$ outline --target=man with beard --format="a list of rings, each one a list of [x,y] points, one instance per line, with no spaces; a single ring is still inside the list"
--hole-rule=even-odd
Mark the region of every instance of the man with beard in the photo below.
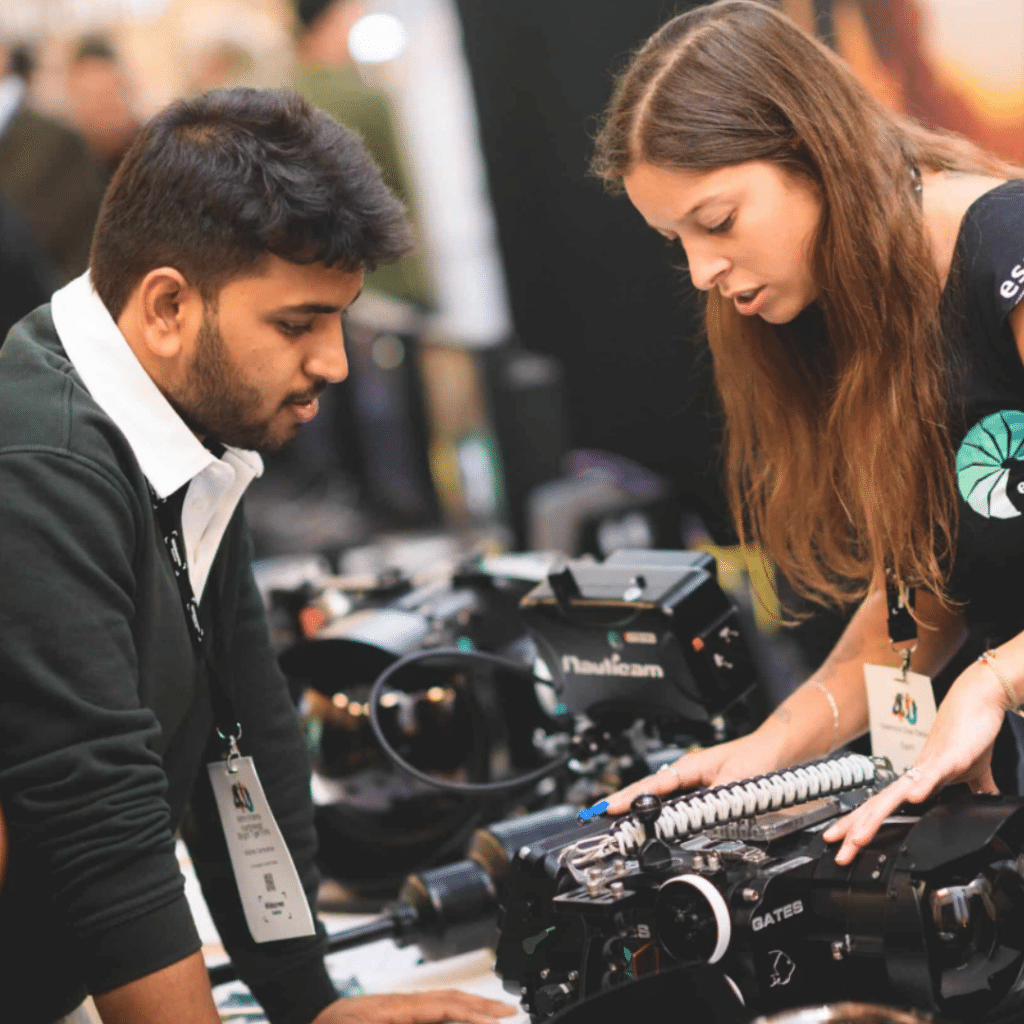
[[[4,1018],[34,1024],[65,1020],[91,992],[105,1024],[211,1024],[218,1020],[174,850],[174,833],[181,827],[219,931],[238,969],[275,1024],[417,1024],[446,1019],[488,1024],[512,1009],[458,992],[337,999],[323,963],[324,931],[309,914],[317,884],[309,772],[299,723],[273,656],[250,566],[252,551],[239,499],[262,465],[256,450],[275,450],[316,414],[318,393],[347,374],[340,313],[359,295],[364,272],[405,252],[409,235],[403,212],[356,136],[291,93],[231,89],[172,105],[145,127],[129,149],[107,193],[93,242],[89,271],[15,326],[0,354],[0,789],[10,840],[9,876],[0,897],[0,1001]],[[232,860],[250,849],[266,859],[264,892]],[[257,815],[267,830],[258,850],[243,835]]]

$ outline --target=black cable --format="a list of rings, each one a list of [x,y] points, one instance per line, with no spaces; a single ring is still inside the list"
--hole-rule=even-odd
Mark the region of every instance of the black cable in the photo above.
[[[406,761],[391,744],[384,733],[379,717],[379,704],[384,688],[397,673],[411,664],[429,660],[445,660],[457,662],[474,662],[503,670],[531,682],[538,681],[529,666],[485,652],[465,651],[458,648],[437,648],[407,654],[391,665],[379,676],[373,685],[368,700],[368,712],[370,724],[384,754],[400,769],[412,777],[441,790],[470,795],[484,795],[509,792],[520,789],[544,778],[565,765],[572,755],[567,754],[525,774],[515,778],[486,783],[459,783],[439,779],[421,771]]]

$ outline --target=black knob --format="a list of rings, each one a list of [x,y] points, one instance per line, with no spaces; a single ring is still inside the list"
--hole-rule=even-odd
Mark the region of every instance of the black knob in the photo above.
[[[648,826],[653,827],[661,815],[662,803],[658,796],[651,794],[640,794],[631,802],[631,814],[650,831]]]

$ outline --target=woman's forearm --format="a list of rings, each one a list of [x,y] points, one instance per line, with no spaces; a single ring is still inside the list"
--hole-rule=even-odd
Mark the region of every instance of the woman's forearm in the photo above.
[[[782,704],[773,713],[757,731],[760,739],[778,752],[779,766],[795,764],[821,756],[863,734],[868,728],[867,699],[863,668],[865,663],[899,667],[901,660],[889,640],[885,591],[879,588],[867,596],[852,618],[832,652],[820,668]],[[912,669],[930,676],[940,671],[965,640],[966,630],[961,613],[944,608],[928,593],[919,593],[916,610],[921,620],[917,646],[912,659]]]

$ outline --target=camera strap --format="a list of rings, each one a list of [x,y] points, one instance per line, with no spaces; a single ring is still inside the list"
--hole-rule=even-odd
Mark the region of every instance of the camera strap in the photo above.
[[[196,656],[202,660],[206,669],[211,703],[218,733],[227,745],[226,755],[229,761],[240,756],[236,745],[241,732],[232,697],[217,666],[213,648],[213,638],[208,638],[200,618],[199,607],[190,579],[181,523],[182,510],[188,483],[163,500],[150,488],[153,510],[168,553],[178,589],[187,626]]]

